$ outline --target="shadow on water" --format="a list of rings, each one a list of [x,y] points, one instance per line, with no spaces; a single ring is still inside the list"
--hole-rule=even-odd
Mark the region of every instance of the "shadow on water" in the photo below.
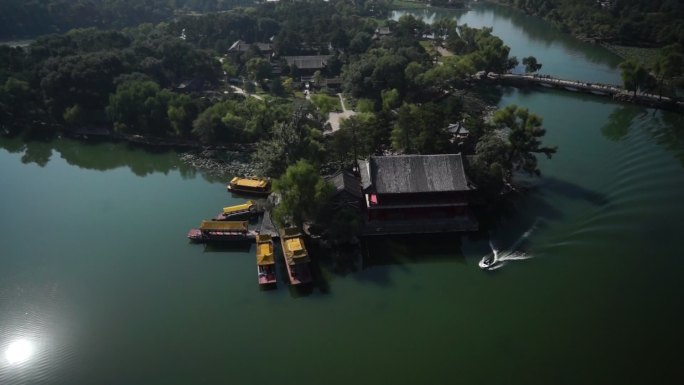
[[[608,197],[604,194],[584,188],[576,184],[553,177],[544,177],[540,182],[538,188],[569,198],[576,200],[582,200],[597,206],[603,206],[609,203]]]
[[[667,150],[674,153],[674,155],[684,167],[684,115],[670,112],[658,111],[652,111],[657,118],[653,121],[645,128],[652,136],[658,144],[662,146]]]
[[[604,136],[613,141],[620,141],[625,139],[632,129],[638,129],[643,130],[651,136],[657,144],[663,147],[668,151],[673,152],[675,156],[684,167],[684,115],[667,111],[652,109],[646,109],[642,107],[634,106],[621,106],[611,113],[608,121],[601,129]]]
[[[424,234],[402,235],[392,235],[377,237],[368,237],[364,239],[364,245],[363,249],[365,253],[364,264],[374,266],[390,264],[423,263],[450,260],[454,262],[465,263],[461,250],[461,243],[460,236],[451,233],[443,234]]]
[[[314,288],[314,284],[302,284],[298,285],[287,285],[288,290],[290,297],[294,298],[298,298],[307,297],[313,294]]]
[[[530,235],[534,232],[545,229],[549,222],[562,220],[566,215],[553,203],[557,197],[561,197],[576,201],[582,201],[598,207],[608,206],[611,202],[607,195],[588,189],[568,181],[552,177],[543,177],[539,179],[524,180],[526,186],[520,189],[517,193],[511,194],[499,202],[478,213],[481,231],[468,239],[478,242],[483,234],[490,242],[491,248],[481,243],[475,252],[482,252],[483,256],[492,254],[492,249],[496,248],[500,253],[501,261],[508,260],[529,259],[530,255],[526,254],[530,247]]]
[[[359,245],[346,254],[338,254],[321,248],[317,249],[317,261],[314,265],[314,276],[316,284],[322,292],[327,293],[328,281],[340,276],[349,276],[360,282],[386,286],[393,285],[389,269],[373,267],[393,266],[408,273],[407,264],[450,261],[466,263],[460,247],[460,235],[448,234],[431,234],[424,235],[375,236],[362,239]],[[339,270],[339,263],[354,265]],[[340,258],[347,259],[340,262]]]
[[[609,120],[601,129],[602,134],[607,138],[613,141],[619,141],[624,139],[629,132],[633,121],[639,114],[647,114],[644,109],[634,106],[621,106],[613,111],[609,116]]]
[[[310,267],[313,281],[311,286],[323,294],[329,294],[331,290],[329,281],[335,278],[330,274],[326,274],[326,272],[330,271],[330,260],[329,255],[322,250],[315,242],[308,240],[307,243],[307,248],[310,252],[311,257]]]
[[[238,252],[249,253],[252,243],[248,242],[228,242],[224,243],[208,243],[204,245],[204,253],[210,253],[231,252]]]

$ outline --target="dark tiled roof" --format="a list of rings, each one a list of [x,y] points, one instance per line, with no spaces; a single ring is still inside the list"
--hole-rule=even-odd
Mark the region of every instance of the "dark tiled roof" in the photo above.
[[[363,166],[361,172],[367,172],[369,181],[377,194],[413,193],[436,192],[466,191],[470,190],[464,170],[461,154],[445,154],[443,155],[405,155],[370,157],[366,171]]]
[[[391,33],[389,27],[379,27],[376,29],[376,33],[379,35],[388,35]]]
[[[327,63],[327,60],[333,56],[331,55],[316,55],[314,56],[286,56],[282,57],[287,61],[288,66],[294,64],[300,69],[320,69],[324,68]]]
[[[239,41],[234,42],[232,46],[227,50],[230,52],[244,52],[248,51],[251,46],[254,45],[258,50],[263,52],[272,50],[272,45],[268,43],[254,43],[254,44],[247,43],[241,40],[237,40]]]
[[[344,171],[339,171],[334,174],[326,178],[327,181],[334,185],[337,194],[338,193],[345,191],[355,197],[360,198],[362,197],[361,183],[354,175],[348,172]]]

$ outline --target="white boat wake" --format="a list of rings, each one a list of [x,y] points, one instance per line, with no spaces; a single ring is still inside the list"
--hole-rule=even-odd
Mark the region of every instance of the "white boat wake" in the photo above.
[[[515,250],[524,241],[530,236],[536,227],[538,220],[535,220],[530,229],[523,233],[521,237],[511,246],[510,250],[500,251],[494,244],[490,238],[489,245],[492,250],[492,255],[489,254],[483,257],[478,264],[481,269],[490,271],[498,269],[506,265],[508,261],[515,261],[531,259],[533,256],[524,252]]]

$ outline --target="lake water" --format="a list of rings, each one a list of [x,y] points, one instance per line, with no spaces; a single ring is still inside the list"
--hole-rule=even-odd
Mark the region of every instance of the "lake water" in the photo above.
[[[488,384],[679,384],[680,349],[684,346],[681,277],[684,270],[681,248],[684,212],[684,122],[682,116],[610,102],[606,99],[551,90],[522,91],[509,87],[498,91],[500,106],[515,103],[543,116],[547,134],[544,142],[560,146],[558,154],[550,161],[541,160],[542,178],[529,182],[530,190],[507,207],[491,230],[491,239],[503,249],[525,253],[531,259],[513,260],[491,274],[481,271],[476,264],[490,249],[485,235],[385,239],[367,244],[363,270],[338,275],[322,260],[319,283],[309,295],[292,292],[281,282],[277,290],[263,292],[257,287],[254,248],[213,249],[187,243],[186,231],[225,206],[242,200],[226,193],[224,181],[208,178],[182,164],[176,153],[149,153],[120,144],[89,144],[63,139],[47,142],[0,138],[0,384],[310,384],[420,384],[443,383]],[[471,25],[492,25],[517,56],[536,55],[550,74],[608,82],[618,79],[612,54],[561,35],[543,23],[488,5],[457,16]]]

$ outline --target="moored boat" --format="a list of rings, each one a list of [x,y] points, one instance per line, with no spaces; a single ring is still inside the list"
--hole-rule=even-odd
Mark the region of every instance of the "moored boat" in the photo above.
[[[252,177],[248,178],[244,178],[234,177],[227,186],[227,190],[231,192],[240,193],[250,194],[255,195],[268,195],[270,192],[270,179]]]
[[[188,238],[194,242],[230,242],[251,241],[255,239],[258,234],[256,231],[248,230],[248,221],[224,221],[204,220],[198,229],[191,229],[188,233]]]
[[[280,229],[280,236],[283,253],[289,279],[292,285],[298,285],[311,282],[311,274],[309,265],[310,259],[304,243],[303,236],[298,228],[293,227]]]
[[[224,221],[232,219],[248,218],[253,216],[257,213],[256,206],[253,201],[249,200],[242,204],[226,207],[224,207],[222,212],[217,215],[213,220]]]
[[[258,235],[256,239],[256,256],[259,285],[270,285],[276,283],[275,260],[273,242],[270,235]]]

